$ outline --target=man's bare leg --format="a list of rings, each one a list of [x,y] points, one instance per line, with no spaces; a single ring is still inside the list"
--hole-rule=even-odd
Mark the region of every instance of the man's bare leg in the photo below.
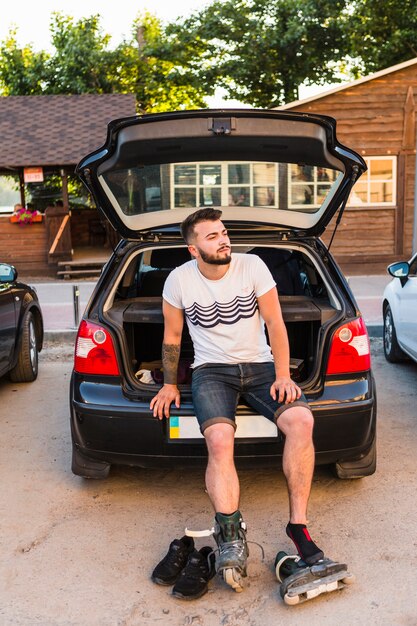
[[[290,520],[286,530],[288,535],[294,542],[300,555],[308,563],[313,563],[323,557],[323,553],[312,540],[306,527],[307,521],[307,509],[314,469],[314,448],[312,438],[314,420],[312,414],[307,408],[296,406],[284,411],[277,420],[278,427],[285,435],[283,462],[283,469],[287,482],[289,498]]]
[[[223,423],[218,423],[210,426],[205,429],[204,434],[208,450],[208,463],[206,471],[206,483],[207,491],[215,511],[229,514],[238,510],[240,493],[239,482],[234,462],[234,429],[231,424]]]
[[[278,427],[285,436],[283,460],[283,470],[287,482],[289,495],[290,521],[294,523],[307,524],[307,509],[314,468],[314,449],[312,440],[313,420],[311,412],[303,407],[296,406],[288,409],[281,414],[277,422]]]
[[[242,576],[246,577],[246,562],[248,554],[246,539],[246,527],[238,509],[240,492],[239,482],[234,462],[234,427],[230,424],[222,423],[212,425],[205,429],[204,434],[207,444],[209,457],[206,473],[206,482],[207,490],[215,511],[215,539],[218,546],[218,554],[216,558],[216,569],[223,577],[226,583],[236,591],[242,591]]]

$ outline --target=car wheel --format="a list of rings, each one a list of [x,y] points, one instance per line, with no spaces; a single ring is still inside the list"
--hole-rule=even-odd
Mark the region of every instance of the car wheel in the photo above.
[[[359,459],[351,461],[344,461],[335,463],[334,468],[335,475],[340,479],[353,479],[362,478],[373,474],[376,470],[377,459],[376,436],[368,452]]]
[[[394,322],[391,309],[389,305],[387,305],[384,313],[383,328],[384,351],[385,356],[388,361],[393,363],[402,361],[407,358],[404,352],[403,352],[398,343]]]
[[[36,334],[35,321],[32,313],[30,311],[23,319],[21,331],[21,337],[19,353],[17,362],[14,368],[10,370],[9,375],[10,379],[14,382],[32,382],[37,378],[38,372],[38,343]]]

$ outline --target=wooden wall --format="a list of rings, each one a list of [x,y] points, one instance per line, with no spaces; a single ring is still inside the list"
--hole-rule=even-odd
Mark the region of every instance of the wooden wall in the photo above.
[[[71,231],[73,248],[92,247],[103,247],[109,250],[114,249],[121,238],[113,229],[107,219],[103,217],[97,209],[72,209],[71,214]]]
[[[73,247],[74,248],[96,245],[103,245],[105,240],[105,229],[101,222],[99,213],[97,209],[71,209],[71,231]]]
[[[350,208],[346,209],[332,246],[333,252],[342,266],[347,264],[360,270],[364,262],[377,266],[381,269],[394,260],[409,258],[412,252],[412,239],[414,212],[415,151],[416,145],[415,104],[417,99],[417,63],[408,67],[294,107],[286,110],[310,112],[329,115],[337,119],[337,136],[340,142],[355,150],[363,156],[397,155],[397,202],[395,207]],[[323,239],[329,241],[331,226]]]
[[[57,267],[56,263],[61,260],[71,258],[70,247],[80,249],[87,247],[100,249],[104,247],[110,251],[116,244],[119,239],[116,235],[114,242],[110,237],[111,234],[101,221],[97,210],[77,209],[71,211],[69,235],[70,232],[69,253],[61,254],[58,246],[56,256],[48,263],[48,252],[63,217],[58,218],[43,216],[43,221],[22,226],[16,223],[10,223],[9,216],[0,216],[0,262],[6,262],[15,265],[22,277],[31,276],[56,276]],[[51,223],[56,218],[59,224],[55,226],[51,236],[50,231],[48,240],[48,233],[51,229]]]
[[[47,252],[47,235],[44,221],[40,223],[27,224],[22,226],[16,223],[10,223],[9,216],[0,216],[0,261],[15,265],[19,273],[23,275],[51,275],[55,271],[48,265]]]

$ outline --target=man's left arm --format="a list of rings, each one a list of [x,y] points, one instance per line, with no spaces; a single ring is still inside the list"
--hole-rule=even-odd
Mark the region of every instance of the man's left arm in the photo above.
[[[290,379],[290,352],[287,331],[283,320],[282,313],[278,297],[277,289],[274,287],[257,299],[260,313],[267,326],[270,344],[275,364],[275,380],[271,387],[271,394],[272,398],[287,404],[291,403],[301,397],[301,389]]]

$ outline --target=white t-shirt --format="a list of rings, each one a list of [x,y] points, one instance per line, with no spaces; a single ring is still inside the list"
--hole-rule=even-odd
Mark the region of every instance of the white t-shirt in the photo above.
[[[184,310],[189,332],[194,346],[195,358],[193,368],[205,363],[225,363],[264,362],[273,361],[271,350],[266,340],[263,321],[258,308],[257,299],[275,286],[275,282],[268,268],[258,256],[250,254],[232,254],[232,259],[226,274],[220,280],[209,280],[202,275],[198,268],[196,260],[192,260],[174,269],[167,278],[163,291],[163,298],[174,307]]]

